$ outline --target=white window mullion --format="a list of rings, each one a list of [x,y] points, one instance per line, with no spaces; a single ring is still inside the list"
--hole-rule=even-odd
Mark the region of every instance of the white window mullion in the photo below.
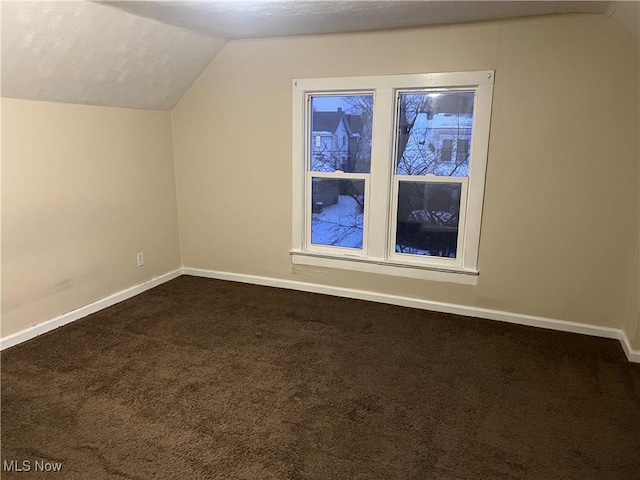
[[[378,89],[374,101],[374,116],[371,173],[371,189],[374,194],[370,196],[370,212],[368,220],[369,236],[369,256],[378,259],[387,259],[387,235],[389,224],[389,211],[391,182],[390,178],[391,170],[390,166],[393,148],[393,124],[395,103],[393,89]]]

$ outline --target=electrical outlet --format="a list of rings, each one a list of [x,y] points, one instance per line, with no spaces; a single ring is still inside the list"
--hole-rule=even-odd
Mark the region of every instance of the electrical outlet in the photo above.
[[[138,254],[137,252],[137,266],[140,267],[144,265],[144,256],[143,252],[139,252]]]

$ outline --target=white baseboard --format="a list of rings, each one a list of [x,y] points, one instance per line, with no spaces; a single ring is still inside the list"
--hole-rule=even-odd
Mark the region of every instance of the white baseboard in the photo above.
[[[184,274],[194,276],[254,284],[370,301],[432,311],[462,315],[554,330],[588,335],[619,340],[629,361],[640,364],[640,350],[633,349],[628,338],[623,330],[528,315],[427,300],[355,289],[344,288],[276,278],[184,267],[170,272],[59,316],[55,318],[0,339],[0,351],[33,338],[118,303]]]
[[[180,268],[142,283],[118,292],[90,304],[81,307],[39,324],[7,336],[0,338],[0,350],[3,350],[82,318],[116,304],[182,275],[182,268]]]
[[[625,354],[630,362],[640,363],[640,350],[633,349],[629,340],[624,330],[618,330],[619,334],[618,338],[621,344]]]
[[[619,340],[629,361],[640,363],[640,351],[632,349],[629,341],[623,330],[586,324],[496,310],[439,302],[362,290],[344,288],[311,283],[259,276],[184,267],[183,274],[195,276],[297,290],[302,291],[363,300],[446,313],[456,314],[554,330],[588,335]]]

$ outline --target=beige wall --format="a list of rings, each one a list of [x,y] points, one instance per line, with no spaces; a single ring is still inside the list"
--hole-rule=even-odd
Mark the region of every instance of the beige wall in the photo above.
[[[633,268],[631,276],[629,298],[625,320],[623,329],[632,346],[636,350],[640,350],[640,231],[639,233]],[[640,127],[637,134],[637,141],[640,142]],[[638,162],[640,162],[640,153],[638,156]],[[639,104],[639,113],[640,111],[640,102]],[[640,184],[640,176],[639,181]]]
[[[640,3],[636,1],[622,0],[623,1],[610,2],[607,14],[611,16],[614,20],[618,22],[637,39],[640,39]]]
[[[640,232],[639,232],[634,260],[632,267],[628,304],[623,329],[632,346],[636,350],[640,350]],[[638,20],[640,13],[640,4],[633,2],[616,2],[613,6],[616,10],[613,18],[621,22],[624,27],[637,39],[640,37],[640,24],[638,24]],[[640,144],[640,125],[638,125],[638,130],[636,133],[636,142]],[[638,114],[640,117],[640,99],[638,99]],[[638,162],[640,163],[640,150],[636,156]],[[621,15],[627,15],[626,21],[622,19]],[[640,77],[640,61],[638,67],[638,74]],[[635,3],[635,5],[630,6],[630,3]],[[640,175],[638,179],[640,185]],[[638,87],[640,90],[640,81]]]
[[[630,275],[630,285],[627,305],[624,322],[623,329],[632,346],[636,350],[640,350],[640,263],[640,240],[634,257],[634,261],[629,264],[634,268]]]
[[[170,113],[161,112],[2,99],[2,337],[42,322],[179,267],[180,261],[177,225]],[[146,265],[140,268],[136,267],[136,252],[144,251]]]
[[[575,15],[399,31],[258,40],[232,41],[226,46],[172,112],[182,257],[184,266],[267,276],[375,291],[611,327],[622,328],[629,297],[629,263],[634,256],[638,232],[638,44],[630,34],[606,16]],[[288,252],[291,240],[291,79],[296,78],[471,70],[496,69],[496,76],[484,216],[479,259],[480,277],[476,287],[317,268],[298,267],[292,272]]]

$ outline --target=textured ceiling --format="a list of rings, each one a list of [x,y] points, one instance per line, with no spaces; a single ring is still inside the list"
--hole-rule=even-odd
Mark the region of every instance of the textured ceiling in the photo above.
[[[317,0],[279,1],[270,0],[252,1],[210,0],[206,1],[114,1],[102,2],[135,14],[209,35],[233,39],[242,38],[344,32],[473,21],[533,15],[564,13],[605,13],[610,2],[600,1],[376,1]]]
[[[1,2],[2,53],[1,88],[4,97],[122,107],[170,110],[229,39],[304,34],[358,31],[566,12],[605,13],[612,2],[590,1],[528,1],[346,1],[306,0],[284,1],[263,0],[245,1],[210,0],[206,1],[8,1]]]
[[[120,10],[89,2],[10,2],[2,1],[2,95],[6,97],[110,106],[167,110],[171,109],[227,41],[129,14]]]

